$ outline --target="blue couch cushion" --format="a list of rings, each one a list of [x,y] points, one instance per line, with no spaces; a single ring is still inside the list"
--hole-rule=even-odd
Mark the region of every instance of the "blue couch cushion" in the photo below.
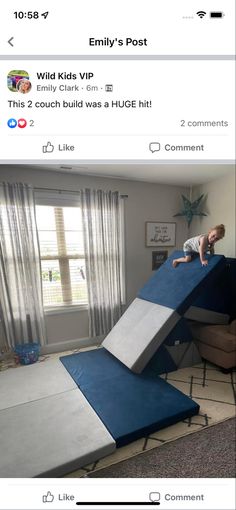
[[[115,440],[118,448],[130,442],[198,413],[199,407],[195,402],[159,377],[149,368],[145,369],[142,374],[134,374],[114,357],[106,349],[102,348],[62,357],[61,361]]]
[[[173,259],[183,256],[183,251],[175,251],[159,269],[155,273],[138,293],[139,298],[168,307],[176,311],[180,314],[184,314],[187,309],[192,305],[197,298],[199,294],[203,292],[218,276],[225,267],[226,258],[221,255],[207,255],[208,265],[202,267],[198,256],[193,259],[190,263],[180,263],[175,269],[172,265]]]
[[[170,372],[176,371],[178,367],[177,366],[164,344],[162,344],[151,359],[148,364],[146,368],[155,371],[156,374],[162,374]]]
[[[163,343],[165,345],[171,346],[179,344],[183,343],[190,342],[193,340],[192,334],[188,324],[187,320],[183,318],[182,317],[179,321],[166,338]]]

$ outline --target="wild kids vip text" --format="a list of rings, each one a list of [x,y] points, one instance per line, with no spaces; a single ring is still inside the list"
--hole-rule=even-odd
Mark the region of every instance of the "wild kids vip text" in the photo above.
[[[94,77],[94,73],[90,72],[79,72],[78,74],[70,72],[69,73],[65,72],[57,72],[59,73],[54,72],[50,73],[51,72],[37,72],[36,75],[38,79],[49,80],[57,80],[55,79],[62,80],[74,80],[78,79],[85,80],[89,80],[93,78]]]

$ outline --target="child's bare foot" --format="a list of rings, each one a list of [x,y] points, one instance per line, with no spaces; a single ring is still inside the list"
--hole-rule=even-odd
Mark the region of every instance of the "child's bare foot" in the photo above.
[[[172,263],[172,264],[175,269],[178,265],[178,263],[177,259],[174,259]]]

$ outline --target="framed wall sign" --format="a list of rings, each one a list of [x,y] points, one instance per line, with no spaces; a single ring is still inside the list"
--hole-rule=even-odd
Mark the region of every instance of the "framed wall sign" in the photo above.
[[[176,223],[162,222],[164,223],[158,222],[146,222],[146,247],[156,247],[175,246],[176,242]]]
[[[157,270],[167,259],[168,255],[168,251],[166,250],[162,251],[153,251],[152,254],[152,270]]]

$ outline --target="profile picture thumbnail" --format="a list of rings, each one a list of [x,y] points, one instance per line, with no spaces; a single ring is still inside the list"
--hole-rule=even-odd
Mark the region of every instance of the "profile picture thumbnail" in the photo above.
[[[19,80],[16,86],[18,92],[23,93],[23,94],[27,93],[31,90],[32,86],[31,82],[29,80],[25,79],[20,79],[22,80]]]
[[[7,78],[7,83],[8,89],[12,92],[19,92],[24,94],[29,92],[31,90],[32,86],[31,81],[30,83],[29,75],[26,71],[22,70],[13,70],[8,73]]]

